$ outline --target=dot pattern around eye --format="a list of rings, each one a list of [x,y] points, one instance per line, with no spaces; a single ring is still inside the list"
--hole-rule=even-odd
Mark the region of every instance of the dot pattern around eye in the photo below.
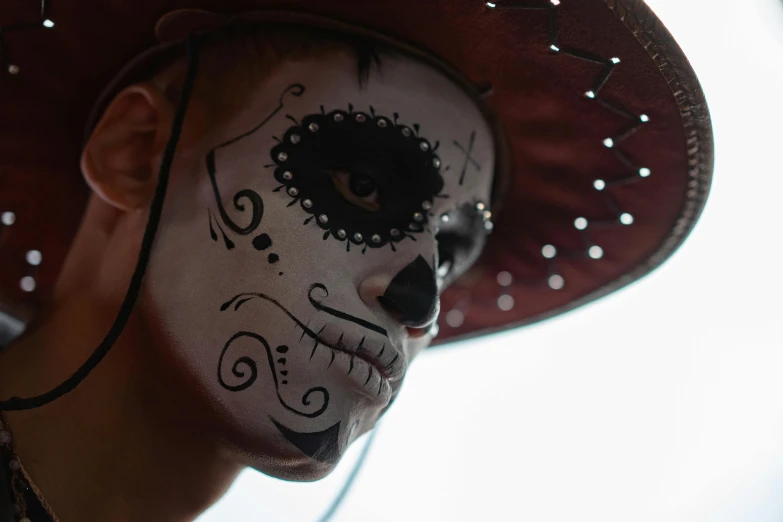
[[[428,230],[431,217],[427,211],[433,207],[433,200],[440,195],[444,187],[440,160],[437,155],[438,141],[432,142],[420,136],[418,124],[402,125],[396,112],[392,117],[377,115],[371,106],[369,112],[358,112],[350,105],[348,109],[307,115],[296,125],[288,129],[269,153],[275,165],[274,177],[281,184],[274,190],[292,198],[287,206],[302,209],[316,218],[305,220],[305,227],[314,224],[324,230],[323,239],[333,238],[344,243],[349,252],[351,244],[361,245],[364,250],[389,246],[396,251],[395,244]],[[389,200],[381,212],[374,212],[350,203],[336,188],[333,176],[336,172],[368,174],[378,183],[379,193]]]

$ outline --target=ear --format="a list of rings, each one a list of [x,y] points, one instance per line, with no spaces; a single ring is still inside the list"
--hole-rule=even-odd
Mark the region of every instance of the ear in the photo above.
[[[82,153],[81,168],[87,182],[99,197],[114,207],[126,211],[144,207],[151,201],[157,184],[157,162],[169,140],[175,107],[162,91],[148,82],[127,87],[116,96],[107,108],[92,133]]]

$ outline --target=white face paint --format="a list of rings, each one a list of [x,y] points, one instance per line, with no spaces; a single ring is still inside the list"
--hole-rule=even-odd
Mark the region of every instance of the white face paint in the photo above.
[[[203,166],[196,179],[172,172],[172,183],[146,279],[145,315],[155,317],[174,369],[201,388],[215,410],[215,422],[254,468],[283,478],[312,479],[328,473],[353,439],[370,429],[398,391],[411,360],[432,338],[411,332],[397,320],[406,315],[408,323],[429,328],[437,298],[432,290],[439,256],[435,232],[450,226],[480,246],[484,225],[475,203],[489,201],[494,163],[491,130],[469,97],[440,73],[407,57],[384,57],[381,73],[373,70],[366,85],[358,86],[356,56],[347,53],[283,64],[250,95],[245,110],[214,132],[205,148]],[[378,299],[405,268],[402,282],[432,294],[428,302],[416,308],[399,295],[392,298],[401,309],[391,313]]]

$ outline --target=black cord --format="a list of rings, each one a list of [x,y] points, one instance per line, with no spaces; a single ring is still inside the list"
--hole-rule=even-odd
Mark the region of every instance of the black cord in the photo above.
[[[365,462],[378,430],[378,425],[370,434],[368,439],[357,462],[342,488],[324,515],[317,522],[330,522],[338,509],[349,492],[354,482]]]
[[[71,376],[55,388],[43,394],[27,398],[14,397],[8,400],[0,401],[0,411],[13,411],[34,409],[46,405],[74,390],[105,357],[118,339],[127,323],[132,312],[139,294],[159,224],[168,184],[169,176],[190,98],[198,70],[198,51],[196,38],[191,35],[187,40],[188,68],[182,91],[182,96],[173,121],[170,139],[166,147],[161,165],[157,184],[135,269],[119,312],[107,335],[82,366]],[[337,496],[319,522],[330,522],[349,492],[365,462],[377,432],[377,426],[370,435],[354,468]]]
[[[182,91],[182,96],[173,121],[171,135],[163,156],[156,189],[151,205],[147,224],[135,269],[126,294],[117,316],[107,335],[82,366],[69,378],[53,389],[41,395],[27,398],[16,397],[0,402],[0,411],[28,410],[43,406],[59,398],[75,389],[103,359],[118,339],[127,323],[139,294],[153,244],[159,224],[166,193],[170,172],[192,90],[198,70],[197,39],[191,35],[187,40],[188,68]]]

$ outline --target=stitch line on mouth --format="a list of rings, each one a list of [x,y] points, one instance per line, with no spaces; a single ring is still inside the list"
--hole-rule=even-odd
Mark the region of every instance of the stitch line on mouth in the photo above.
[[[381,361],[367,356],[367,352],[366,347],[364,350],[356,352],[330,344],[319,336],[316,339],[318,343],[331,349],[335,352],[343,353],[351,356],[350,370],[348,373],[350,374],[353,368],[353,358],[357,358],[366,363],[377,371],[385,379],[390,380],[392,376],[388,373],[388,369],[384,367]]]
[[[368,357],[364,349],[360,353],[354,352],[341,347],[335,346],[321,338],[319,334],[323,331],[324,327],[318,333],[314,332],[304,323],[275,299],[262,293],[241,293],[221,305],[220,310],[225,312],[233,303],[235,312],[246,303],[254,299],[262,299],[274,305],[282,311],[298,326],[303,329],[303,335],[307,335],[319,344],[321,344],[333,350],[333,354],[336,352],[344,353],[352,357],[356,357],[375,368],[384,379],[391,380],[389,369],[394,362],[399,358],[399,354],[396,354],[394,359],[390,364],[385,366],[378,360]],[[338,345],[341,344],[344,334],[341,333]],[[330,366],[334,359],[333,357]]]

